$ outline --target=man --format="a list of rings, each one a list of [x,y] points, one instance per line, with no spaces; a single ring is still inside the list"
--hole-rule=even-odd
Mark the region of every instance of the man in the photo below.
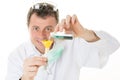
[[[82,67],[96,67],[100,68],[104,66],[110,54],[114,52],[114,51],[118,49],[119,45],[118,41],[116,40],[108,34],[102,31],[99,31],[99,32],[86,29],[81,25],[76,15],[71,16],[69,15],[59,23],[58,24],[59,21],[58,16],[59,18],[58,10],[53,5],[46,3],[37,3],[30,8],[27,19],[29,32],[30,34],[30,41],[26,42],[21,45],[14,51],[10,54],[8,62],[8,71],[7,75],[6,80],[79,80],[79,69]],[[46,70],[43,70],[42,67],[47,65],[48,61],[48,58],[43,56],[45,52],[45,48],[43,44],[42,43],[43,40],[48,40],[51,32],[60,32],[64,31],[68,34],[72,34],[75,37],[71,40],[63,40],[60,42],[56,43],[54,42],[58,42],[55,39],[51,47],[51,50],[54,49],[56,44],[60,44],[64,46],[64,49],[61,56],[56,61],[48,65],[49,66],[50,65],[50,72]]]

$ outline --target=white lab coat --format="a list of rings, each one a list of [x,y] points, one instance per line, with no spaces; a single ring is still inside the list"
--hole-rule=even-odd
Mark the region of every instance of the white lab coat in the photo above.
[[[44,68],[39,68],[37,76],[36,75],[35,80],[79,80],[79,75],[81,67],[93,67],[102,68],[106,63],[110,54],[114,52],[114,51],[118,49],[119,45],[120,45],[117,40],[106,33],[102,31],[98,31],[100,32],[96,32],[97,36],[101,37],[100,38],[100,40],[95,42],[89,43],[84,40],[85,39],[80,38],[76,38],[72,40],[65,40],[61,42],[55,43],[57,44],[61,44],[64,46],[64,50],[61,57],[56,61],[48,65],[49,73],[48,71],[43,69]],[[32,41],[27,41],[29,42],[24,43],[17,48],[16,50],[11,53],[8,59],[8,68],[7,73],[6,80],[19,80],[23,73],[23,63],[26,58],[31,57],[37,55],[37,56],[41,56],[42,54],[37,51],[34,46],[31,42]]]

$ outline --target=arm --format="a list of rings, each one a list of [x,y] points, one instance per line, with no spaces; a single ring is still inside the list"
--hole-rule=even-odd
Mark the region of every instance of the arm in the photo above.
[[[99,36],[100,39],[98,41],[92,42],[88,42],[85,40],[81,38],[75,38],[74,42],[74,46],[73,49],[75,54],[75,58],[78,65],[81,66],[92,67],[96,67],[100,68],[104,67],[108,60],[110,54],[114,53],[119,47],[120,45],[118,41],[113,37],[105,32],[101,31],[95,31],[96,35]]]
[[[95,33],[94,31],[86,29],[81,25],[76,15],[73,15],[72,17],[68,15],[67,17],[66,15],[66,19],[62,19],[61,23],[59,23],[56,27],[55,32],[60,31],[64,31],[64,29],[66,33],[69,34],[73,34],[75,38],[76,37],[80,37],[87,41],[88,42],[94,42],[100,39]]]
[[[22,60],[19,56],[18,58],[18,54],[17,53],[16,55],[17,51],[14,51],[14,52],[10,54],[8,58],[8,62],[7,71],[6,80],[19,80],[22,75]]]
[[[120,45],[118,41],[110,35],[106,33],[101,31],[101,32],[94,31],[86,29],[80,24],[79,20],[78,20],[76,15],[73,15],[72,17],[68,15],[65,20],[64,18],[58,26],[57,24],[57,29],[56,27],[55,31],[61,31],[65,29],[66,33],[68,32],[73,34],[75,36],[74,45],[73,49],[75,54],[76,54],[78,58],[77,60],[79,65],[87,66],[92,67],[100,67],[104,66],[108,59],[109,55],[117,50]],[[80,44],[80,45],[77,44],[81,43]],[[83,47],[82,48],[82,49],[79,48]]]
[[[20,49],[24,47],[22,47],[18,49],[11,54],[10,55],[8,59],[8,66],[6,80],[34,80],[34,78],[36,75],[39,67],[45,65],[46,65],[47,61],[47,59],[45,57],[35,56],[28,58],[25,57],[27,56],[23,53],[25,53],[24,50],[25,49]]]
[[[96,47],[99,51],[99,57],[100,67],[102,67],[107,63],[109,56],[110,55],[116,51],[120,46],[120,44],[114,37],[107,33],[103,31],[95,31],[96,35],[101,38],[100,39],[100,40],[97,41],[92,43],[89,43],[90,46]]]

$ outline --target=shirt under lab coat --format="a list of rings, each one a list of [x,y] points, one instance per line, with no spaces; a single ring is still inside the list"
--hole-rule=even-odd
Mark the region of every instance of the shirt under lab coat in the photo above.
[[[42,68],[39,68],[37,75],[36,75],[34,80],[79,80],[80,70],[83,67],[91,67],[102,68],[106,63],[110,54],[117,50],[120,44],[119,43],[117,40],[108,34],[102,31],[98,31],[100,32],[95,32],[100,38],[101,39],[95,42],[88,42],[81,38],[75,38],[72,40],[56,41],[55,45],[60,44],[64,46],[64,50],[60,58],[54,62],[48,65],[48,71]],[[43,55],[39,52],[37,50],[31,42],[32,41],[29,41],[22,44],[11,53],[8,59],[8,66],[6,80],[19,80],[21,77],[23,73],[23,63],[26,58],[34,56],[41,56]]]

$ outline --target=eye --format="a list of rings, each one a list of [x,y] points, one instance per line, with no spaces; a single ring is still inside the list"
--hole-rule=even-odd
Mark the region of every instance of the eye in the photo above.
[[[32,28],[34,29],[32,30],[39,31],[40,28],[37,26],[36,26]]]
[[[52,32],[53,30],[53,28],[51,27],[46,27],[45,30],[47,32]]]

